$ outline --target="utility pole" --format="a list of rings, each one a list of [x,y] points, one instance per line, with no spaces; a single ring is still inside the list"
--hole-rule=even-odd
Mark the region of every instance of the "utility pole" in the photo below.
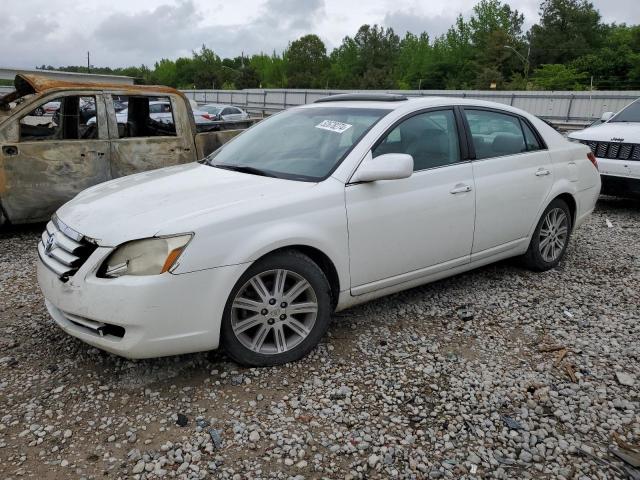
[[[512,46],[505,45],[504,48],[513,51],[519,58],[523,63],[524,67],[524,71],[525,89],[529,88],[528,87],[528,81],[530,62],[530,43],[528,46],[526,58]]]
[[[91,74],[90,65],[90,53],[91,52],[87,51],[87,73]]]

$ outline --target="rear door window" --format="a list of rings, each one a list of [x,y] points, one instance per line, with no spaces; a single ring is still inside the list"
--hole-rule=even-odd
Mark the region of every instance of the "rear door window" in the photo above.
[[[133,138],[167,136],[176,136],[176,130],[174,117],[170,99],[169,97],[128,96],[130,97],[120,97],[119,102],[126,103],[127,108],[116,113],[116,118],[118,126],[119,138]]]
[[[526,143],[527,150],[532,151],[539,150],[543,148],[539,141],[537,137],[527,123],[523,121],[521,121]]]
[[[515,116],[494,111],[465,109],[465,114],[470,130],[472,137],[477,159],[481,159],[516,154],[525,152],[527,148],[519,119]]]

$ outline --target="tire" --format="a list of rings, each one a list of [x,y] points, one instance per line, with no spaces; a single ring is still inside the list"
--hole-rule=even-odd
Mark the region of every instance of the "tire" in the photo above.
[[[44,114],[45,113],[43,108],[41,107],[37,107],[33,112],[35,116],[43,116]]]
[[[537,225],[526,253],[522,258],[526,267],[534,271],[543,272],[556,267],[565,255],[572,231],[572,219],[571,212],[566,202],[561,199],[556,198],[549,205],[543,213]]]
[[[221,329],[222,346],[234,361],[245,366],[258,367],[278,365],[299,360],[310,352],[320,341],[329,327],[332,308],[330,285],[323,271],[307,256],[296,251],[283,251],[258,260],[243,274],[234,287],[225,305]]]

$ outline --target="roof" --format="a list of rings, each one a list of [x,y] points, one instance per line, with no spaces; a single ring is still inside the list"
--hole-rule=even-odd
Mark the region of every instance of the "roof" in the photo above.
[[[7,80],[13,80],[17,74],[31,74],[50,77],[55,79],[73,81],[101,82],[106,83],[114,83],[130,85],[134,84],[134,78],[129,76],[116,75],[110,74],[102,74],[79,72],[72,72],[56,70],[29,69],[21,68],[0,67],[0,79]]]
[[[127,94],[134,94],[138,93],[155,94],[161,93],[168,94],[176,94],[184,97],[183,93],[171,87],[150,85],[132,85],[112,83],[107,83],[87,82],[59,80],[45,76],[32,74],[17,74],[14,79],[15,91],[0,98],[0,110],[7,110],[10,103],[21,97],[32,94],[69,90],[69,89],[82,90],[110,90]]]
[[[145,93],[154,92],[179,94],[180,92],[173,88],[164,86],[136,85],[130,85],[114,83],[108,83],[88,82],[59,80],[45,76],[33,74],[18,74],[15,78],[14,83],[17,90],[20,91],[24,89],[32,90],[21,94],[36,93],[43,93],[50,90],[67,89],[106,90],[129,91],[133,93]]]

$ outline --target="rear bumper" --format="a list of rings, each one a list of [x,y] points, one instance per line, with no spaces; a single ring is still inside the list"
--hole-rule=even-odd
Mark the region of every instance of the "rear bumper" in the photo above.
[[[242,265],[231,266],[178,275],[168,273],[154,276],[124,277],[113,279],[102,279],[95,276],[88,265],[104,258],[104,249],[98,249],[75,275],[67,282],[60,281],[57,275],[38,260],[37,269],[38,282],[45,297],[46,306],[53,319],[65,332],[103,350],[128,358],[147,358],[210,350],[218,347],[221,321],[225,304],[231,289],[246,267]]]

